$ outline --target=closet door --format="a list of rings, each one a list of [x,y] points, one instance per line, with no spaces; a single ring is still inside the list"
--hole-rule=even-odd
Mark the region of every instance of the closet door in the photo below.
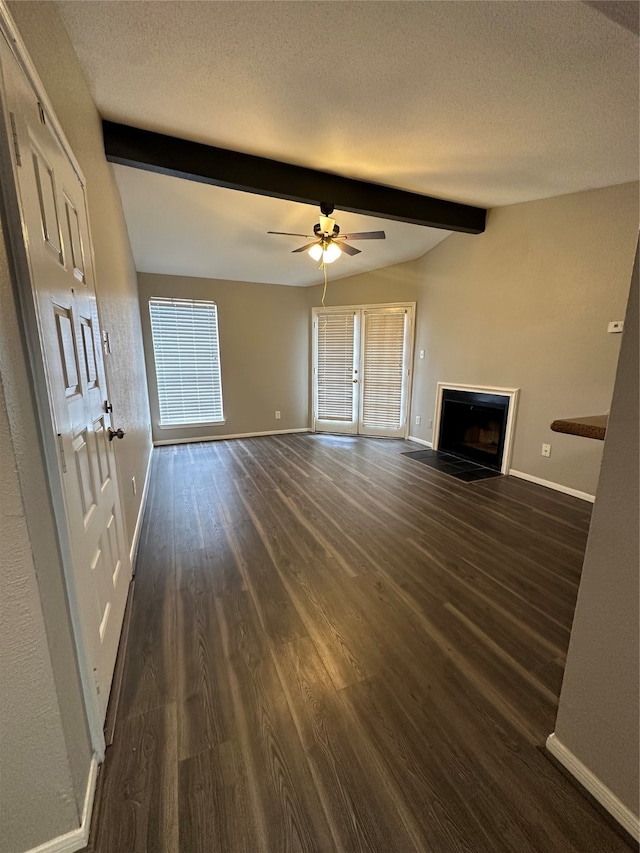
[[[68,536],[73,576],[68,579],[69,597],[80,624],[75,640],[92,669],[97,713],[101,724],[105,717],[131,575],[130,556],[125,542],[108,393],[104,366],[84,187],[46,112],[4,40],[0,36],[0,58],[14,146],[13,168],[20,205],[21,221],[37,318],[37,330],[46,376],[50,419],[45,428],[54,432],[58,454],[58,471],[65,504],[59,510]]]
[[[361,340],[361,372],[358,431],[361,435],[404,438],[406,434],[407,422],[413,323],[413,313],[410,307],[383,307],[362,309]]]
[[[335,433],[356,434],[359,403],[358,355],[359,351],[359,321],[358,312],[354,310],[338,310],[319,313],[314,317],[313,387],[314,391],[314,430]]]

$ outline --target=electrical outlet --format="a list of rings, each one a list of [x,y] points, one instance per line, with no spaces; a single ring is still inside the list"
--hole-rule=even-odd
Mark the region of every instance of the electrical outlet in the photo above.
[[[432,429],[433,425],[433,423],[432,419],[428,419],[427,423],[427,427],[428,429]]]
[[[134,476],[131,478],[133,495],[135,496],[137,493],[137,488],[136,477]]]
[[[415,423],[416,425],[420,425],[421,423],[421,417],[420,415],[416,415],[415,419]]]
[[[542,449],[541,453],[543,457],[550,457],[551,453],[551,445],[549,444],[543,443],[542,445]]]
[[[281,418],[281,414],[280,410],[276,410],[275,413],[275,419],[279,419]]]
[[[419,353],[419,357],[420,359],[424,359],[425,357],[425,353],[424,349],[420,349]]]
[[[607,332],[610,333],[622,333],[624,328],[624,323],[623,319],[618,321],[612,321],[608,323]]]

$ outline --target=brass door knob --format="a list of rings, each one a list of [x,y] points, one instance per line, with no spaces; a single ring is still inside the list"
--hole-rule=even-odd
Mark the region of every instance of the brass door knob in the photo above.
[[[125,432],[120,428],[114,431],[110,426],[108,429],[108,435],[110,443],[114,438],[122,439],[125,435]]]

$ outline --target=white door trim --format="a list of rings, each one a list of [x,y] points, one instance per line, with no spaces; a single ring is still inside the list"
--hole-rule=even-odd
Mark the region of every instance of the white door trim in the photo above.
[[[316,323],[319,316],[329,313],[343,313],[352,311],[358,315],[363,315],[366,310],[405,308],[411,314],[409,332],[405,342],[408,374],[406,378],[406,395],[403,401],[404,429],[403,434],[399,437],[406,439],[408,435],[413,385],[413,364],[415,340],[416,304],[415,300],[389,303],[373,303],[322,307],[318,306],[312,308],[312,321],[311,325],[312,339],[312,361],[311,384],[312,396],[311,431],[317,432],[316,414],[317,410],[317,385],[316,378],[317,364]],[[363,358],[362,351],[363,343],[360,336],[361,330],[357,321],[357,329],[356,364],[359,380],[362,381],[360,370]],[[347,434],[357,434],[358,424],[361,420],[361,400],[359,396],[355,407],[356,432]]]
[[[92,665],[88,652],[89,645],[85,636],[74,575],[72,553],[67,526],[64,492],[58,464],[58,452],[51,427],[52,414],[45,367],[40,346],[39,330],[33,299],[31,277],[23,237],[16,177],[13,170],[12,141],[6,106],[3,79],[0,94],[0,124],[1,178],[3,201],[7,217],[7,232],[5,237],[12,250],[12,272],[19,293],[23,324],[29,357],[29,364],[38,415],[40,437],[43,447],[68,598],[72,629],[77,656],[84,702],[93,750],[99,763],[104,759],[105,744],[102,720],[96,692]],[[64,134],[40,79],[12,18],[5,0],[0,0],[0,36],[4,38],[47,114],[48,125],[52,127],[82,185],[86,185],[78,163]]]

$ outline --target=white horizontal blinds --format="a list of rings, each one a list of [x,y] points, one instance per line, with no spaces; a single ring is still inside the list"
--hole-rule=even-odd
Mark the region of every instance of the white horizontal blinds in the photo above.
[[[150,298],[150,311],[160,413],[161,426],[223,422],[223,406],[220,365],[217,308],[214,302],[180,299]]]
[[[354,416],[353,410],[354,327],[356,314],[352,312],[319,314],[317,318],[317,420],[352,422]]]
[[[402,425],[405,327],[406,310],[402,309],[389,312],[364,312],[363,380],[362,424],[365,428],[384,429],[397,429]]]

